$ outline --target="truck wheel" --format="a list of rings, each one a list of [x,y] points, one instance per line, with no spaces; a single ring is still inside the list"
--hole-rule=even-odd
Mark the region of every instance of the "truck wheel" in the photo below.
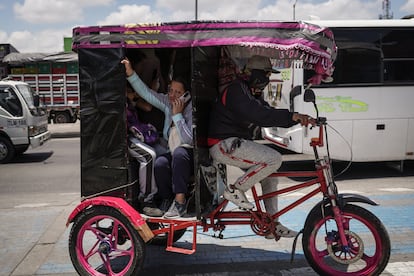
[[[20,155],[27,151],[27,150],[29,147],[29,145],[25,145],[21,146],[15,148],[15,153],[16,155]]]
[[[54,115],[53,123],[68,123],[72,122],[72,118],[71,117],[68,113],[69,112],[56,112]]]
[[[10,141],[6,138],[4,137],[0,137],[0,163],[7,163],[13,158],[15,154],[15,150],[13,146]]]

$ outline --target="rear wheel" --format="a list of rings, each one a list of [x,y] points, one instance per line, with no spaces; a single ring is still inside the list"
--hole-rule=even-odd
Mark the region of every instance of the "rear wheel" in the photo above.
[[[69,251],[72,262],[77,272],[81,275],[137,275],[142,268],[145,254],[145,243],[131,224],[127,218],[114,208],[105,206],[93,206],[85,211],[76,218],[70,232],[69,241]]]
[[[55,112],[53,122],[56,123],[69,123],[73,122],[73,120],[68,112],[64,111],[62,112]]]
[[[355,205],[348,204],[342,209],[343,222],[347,243],[343,244],[339,236],[337,225],[334,219],[332,210],[329,205],[324,208],[319,205],[313,208],[306,219],[303,235],[302,243],[305,256],[311,267],[320,275],[379,275],[385,268],[388,262],[390,255],[390,242],[388,234],[384,226],[378,218],[366,209]]]

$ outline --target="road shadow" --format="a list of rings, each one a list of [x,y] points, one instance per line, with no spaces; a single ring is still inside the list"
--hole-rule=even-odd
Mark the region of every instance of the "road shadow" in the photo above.
[[[333,170],[336,180],[366,179],[374,178],[393,177],[405,177],[414,176],[414,160],[404,160],[403,170],[400,170],[400,162],[352,162],[348,169],[349,162],[341,161],[333,161]],[[307,171],[316,169],[315,168],[313,160],[304,160],[302,161],[284,161],[279,171]],[[304,178],[292,177],[293,180],[302,181],[310,178]]]
[[[52,156],[54,152],[52,151],[48,151],[50,152],[44,152],[26,153],[17,155],[14,159],[9,162],[9,163],[14,164],[35,163],[44,162]]]
[[[258,248],[248,248],[239,246],[235,246],[211,244],[197,244],[197,252],[191,255],[187,255],[165,251],[165,247],[161,246],[148,246],[144,268],[141,275],[149,276],[160,275],[166,276],[179,275],[213,275],[216,273],[227,273],[223,275],[233,275],[228,272],[239,272],[235,275],[282,275],[279,270],[286,270],[301,267],[309,267],[303,255],[296,254],[293,263],[289,262],[291,257],[290,253],[271,251]],[[176,246],[186,247],[189,245],[179,241]]]

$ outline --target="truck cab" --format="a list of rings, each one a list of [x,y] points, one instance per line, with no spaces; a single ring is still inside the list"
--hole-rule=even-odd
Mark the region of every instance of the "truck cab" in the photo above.
[[[30,147],[35,148],[40,146],[50,139],[51,134],[48,130],[48,117],[46,109],[39,105],[39,96],[33,92],[31,87],[27,83],[7,80],[2,80],[0,83],[0,163],[7,163],[17,154],[22,154]]]

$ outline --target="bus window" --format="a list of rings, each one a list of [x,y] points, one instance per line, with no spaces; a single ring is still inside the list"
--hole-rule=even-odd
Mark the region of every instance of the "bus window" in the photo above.
[[[413,30],[407,30],[403,29],[401,30],[384,31],[384,35],[382,41],[382,47],[384,58],[384,82],[390,83],[395,82],[414,82],[414,70],[406,70],[409,68],[414,68],[414,50],[413,52],[414,38],[412,35]]]
[[[384,35],[382,41],[382,48],[385,59],[390,58],[414,58],[414,53],[413,48],[414,42],[413,29],[409,30],[400,30],[384,31]]]
[[[329,83],[322,83],[320,87],[330,87],[338,85],[345,85],[354,86],[372,84],[377,85],[382,83],[385,84],[401,82],[414,82],[414,71],[406,68],[414,68],[414,54],[413,47],[414,43],[413,28],[391,27],[350,27],[348,28],[332,28],[338,47],[338,55],[334,64],[335,68],[333,76],[333,82]],[[311,77],[311,71],[305,71],[304,81]]]
[[[414,82],[414,71],[410,68],[414,68],[414,59],[410,60],[388,60],[384,61],[384,82],[388,83],[397,82]]]
[[[339,50],[337,60],[335,64],[337,68],[340,68],[340,70],[336,70],[333,75],[334,81],[337,84],[345,84],[368,83],[380,83],[381,70],[380,59],[381,58],[380,51],[376,50],[369,49],[363,48],[351,48],[349,49],[345,49]]]

